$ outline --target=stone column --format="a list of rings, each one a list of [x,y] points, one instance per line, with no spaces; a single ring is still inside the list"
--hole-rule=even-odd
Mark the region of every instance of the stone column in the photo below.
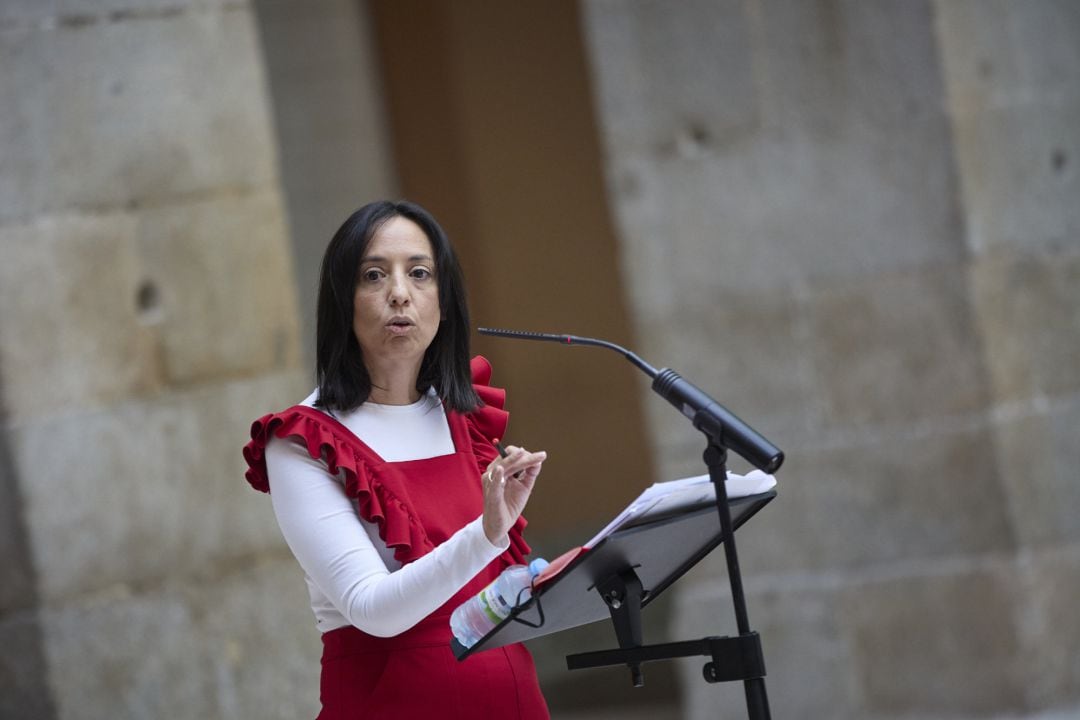
[[[1020,646],[1017,661],[1023,670],[1025,707],[1036,709],[1075,705],[1080,699],[1080,616],[1072,609],[1080,595],[1080,325],[1080,73],[1080,4],[1063,0],[1018,3],[947,1],[935,5],[963,205],[974,320],[984,346],[994,406],[990,421],[1010,519],[1017,540],[1015,622]]]
[[[1075,613],[1064,608],[1077,596],[1077,396],[1080,301],[1076,256],[1077,14],[1073,3],[787,2],[634,2],[587,0],[582,4],[606,153],[608,192],[623,248],[623,270],[642,350],[692,378],[788,452],[777,500],[738,534],[752,626],[763,634],[770,696],[777,718],[987,717],[1072,705],[1080,701]],[[682,582],[673,636],[679,639],[736,632],[720,553]],[[662,476],[700,473],[700,437],[665,403],[646,400]],[[683,663],[687,717],[715,717],[719,707],[742,713],[742,687],[705,685],[697,660]]]
[[[284,549],[266,501],[245,487],[240,451],[251,418],[292,401],[302,392],[296,304],[271,124],[253,11],[247,2],[25,2],[5,2],[0,10],[0,386],[5,413],[0,458],[4,474],[4,564],[0,587],[0,714],[13,717],[128,718],[296,717],[315,714],[318,668],[306,662],[317,651],[298,570]],[[304,660],[303,668],[254,663],[267,655]]]

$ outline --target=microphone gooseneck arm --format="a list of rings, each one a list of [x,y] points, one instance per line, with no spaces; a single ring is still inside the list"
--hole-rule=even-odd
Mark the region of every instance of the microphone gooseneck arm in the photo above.
[[[652,378],[652,389],[692,421],[694,427],[708,435],[720,444],[730,449],[764,472],[773,473],[783,464],[784,454],[777,447],[703,391],[668,368],[657,370],[635,354],[617,344],[602,340],[570,335],[487,328],[477,328],[482,335],[555,342],[565,345],[581,345],[601,347],[616,351]]]
[[[564,334],[543,333],[524,331],[478,327],[478,332],[482,335],[556,342],[565,345],[581,345],[603,347],[619,353],[644,372],[651,378],[656,378],[660,371],[643,360],[634,353],[614,343],[597,339]]]

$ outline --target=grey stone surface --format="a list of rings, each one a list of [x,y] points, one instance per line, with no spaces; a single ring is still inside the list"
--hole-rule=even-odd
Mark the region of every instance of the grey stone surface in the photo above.
[[[764,637],[773,707],[779,716],[815,718],[946,718],[1039,716],[1076,707],[1075,624],[1067,620],[1076,532],[1077,331],[1075,170],[1078,26],[1075,2],[727,3],[660,7],[598,0],[582,5],[606,152],[608,190],[624,250],[622,265],[643,351],[689,376],[788,451],[777,500],[738,534],[753,623]],[[701,473],[700,440],[669,408],[646,404],[662,475]],[[679,635],[701,635],[703,597],[723,597],[724,563],[717,555],[681,582]],[[700,662],[682,668],[689,717],[742,714],[742,688],[700,684]],[[680,41],[670,57],[657,46],[665,39]],[[1033,660],[1036,645],[1044,647],[1045,662]]]
[[[141,339],[143,331],[136,319],[137,264],[133,253],[134,221],[124,212],[107,215],[46,217],[27,224],[0,226],[0,254],[19,261],[0,263],[0,370],[3,374],[9,417],[14,421],[71,407],[103,405],[146,387],[148,362]]]
[[[850,711],[856,706],[859,689],[851,669],[853,650],[845,629],[845,619],[839,611],[837,589],[830,587],[809,587],[796,590],[751,592],[749,617],[753,628],[761,633],[767,670],[766,685],[773,717],[842,719],[856,716]],[[673,618],[673,634],[680,639],[737,633],[727,582],[722,587],[714,583],[680,595]],[[742,683],[706,684],[702,677],[702,667],[707,658],[693,658],[678,662],[684,697],[684,718],[745,717],[745,698]]]
[[[896,566],[895,570],[862,577],[848,574],[777,576],[747,586],[751,625],[762,634],[771,706],[775,716],[836,719],[981,717],[1022,713],[1028,709],[1029,669],[1016,613],[1027,587],[1017,581],[1021,576],[1011,561],[1003,559],[973,564],[963,562]],[[727,585],[702,585],[680,597],[675,627],[680,638],[735,632]],[[710,686],[700,680],[701,661],[688,659],[681,666],[688,718],[715,717],[718,709],[738,717],[745,705],[740,685]],[[1035,707],[1054,707],[1046,702]]]
[[[1043,412],[1032,412],[1001,421],[996,428],[1000,473],[1008,495],[1010,515],[1021,546],[1039,548],[1053,547],[1065,543],[1080,543],[1080,482],[1076,481],[1080,473],[1080,446],[1077,442],[1077,430],[1080,426],[1080,394],[1058,402]]]
[[[76,27],[127,20],[166,17],[193,9],[215,11],[221,8],[237,8],[249,4],[248,0],[6,0],[0,7],[0,24],[17,27],[31,24],[48,28],[59,25]]]
[[[974,324],[963,268],[947,266],[887,275],[869,275],[852,282],[834,284],[817,292],[811,301],[810,349],[813,354],[817,380],[826,388],[824,419],[828,425],[846,426],[913,422],[922,418],[974,413],[986,408],[989,399],[982,347]]]
[[[1075,703],[1076,689],[1080,684],[1080,655],[1075,651],[1080,645],[1080,618],[1075,611],[1076,598],[1080,596],[1080,544],[1075,543],[1022,555],[1018,574],[1021,590],[1031,601],[1020,609],[1019,624],[1023,631],[1023,646],[1020,658],[1027,666],[1025,690],[1029,707],[1033,709],[1067,706]]]
[[[100,208],[159,202],[167,198],[226,189],[259,187],[273,182],[276,174],[273,139],[266,105],[254,23],[249,11],[189,12],[146,19],[44,29],[18,29],[0,34],[0,106],[17,108],[15,123],[4,123],[3,146],[14,151],[11,170],[0,173],[0,221],[76,207]]]
[[[640,250],[623,258],[636,313],[670,314],[673,289],[701,286],[746,289],[780,288],[813,280],[893,270],[962,258],[953,171],[946,155],[924,151],[949,143],[949,125],[942,106],[940,76],[934,65],[933,35],[924,3],[821,5],[766,3],[755,6],[762,14],[752,50],[761,129],[700,134],[691,153],[672,141],[687,132],[670,117],[700,101],[689,90],[667,103],[640,106],[636,114],[663,118],[659,127],[634,119],[650,135],[624,140],[627,112],[607,95],[654,80],[637,94],[669,94],[700,80],[704,72],[664,66],[631,80],[619,80],[623,68],[636,66],[642,53],[633,33],[619,38],[605,29],[623,15],[638,16],[615,4],[585,4],[589,38],[597,37],[591,53],[607,152],[609,192],[622,233]],[[691,21],[680,12],[649,20],[651,33],[661,35]],[[719,12],[735,12],[733,3],[700,13],[703,25],[714,25]],[[716,81],[709,93],[739,106],[745,94],[731,96]],[[740,60],[729,71],[738,77],[744,64]],[[700,47],[679,53],[706,52]]]
[[[1024,709],[1025,668],[1020,659],[1021,642],[1013,614],[1020,598],[1008,562],[984,568],[918,577],[904,577],[848,588],[840,600],[840,610],[851,638],[854,670],[861,689],[861,717],[892,717],[923,714],[971,716]]]
[[[1076,248],[1080,243],[1080,204],[1074,200],[1080,195],[1080,174],[1074,166],[1080,158],[1080,102],[1074,98],[1071,102],[1054,99],[1043,102],[1024,102],[1004,107],[987,107],[977,114],[958,118],[956,131],[959,159],[964,167],[965,194],[970,197],[968,220],[969,243],[976,249],[1003,247],[1053,250],[1065,246]]]
[[[318,694],[318,642],[300,570],[286,553],[266,498],[246,487],[240,450],[254,417],[293,403],[310,391],[299,365],[297,313],[273,140],[252,12],[245,2],[7,2],[0,10],[0,241],[0,363],[3,411],[5,513],[3,567],[0,584],[0,716],[37,718],[294,717],[314,715]]]
[[[969,242],[976,251],[1002,246],[1035,249],[1076,243],[1080,227],[1080,210],[1074,199],[1080,194],[1080,176],[1075,169],[1080,150],[1080,102],[1075,91],[1080,84],[1080,8],[1066,0],[1044,0],[1020,5],[997,1],[984,3],[965,1],[936,3],[937,24],[957,147],[957,161],[962,172]]]
[[[0,718],[32,718],[36,720],[51,720],[57,717],[55,706],[49,685],[48,667],[45,661],[41,629],[36,610],[27,610],[19,612],[0,614]]]
[[[777,500],[739,532],[746,539],[738,546],[746,567],[753,573],[793,572],[798,573],[826,572],[837,569],[867,569],[892,563],[1007,552],[1017,547],[1012,519],[994,451],[994,436],[989,427],[936,433],[927,437],[901,438],[885,434],[876,441],[839,448],[795,453],[780,474]],[[721,556],[711,562],[722,563]]]
[[[175,575],[168,584],[133,594],[122,586],[43,611],[43,623],[59,717],[84,719],[169,717],[198,719],[236,717],[297,718],[317,713],[319,637],[308,608],[302,576],[293,559],[237,567],[232,574],[212,582],[191,583],[182,575]],[[268,656],[281,660],[272,664],[264,661]]]
[[[789,352],[792,345],[806,341],[810,316],[807,304],[799,292],[765,289],[735,293],[703,284],[700,289],[681,298],[675,316],[640,322],[641,331],[652,349],[646,356],[655,356],[657,363],[670,363],[676,371],[711,394],[738,416],[744,409],[753,409],[754,427],[791,439],[814,434],[811,428],[820,423],[825,397],[810,354]],[[685,428],[677,424],[676,410],[658,398],[651,398],[654,421],[662,437],[673,442]]]
[[[281,197],[269,188],[261,192],[147,209],[139,214],[138,251],[143,280],[152,284],[160,296],[159,343],[164,381],[173,386],[296,368],[300,363],[298,318]]]
[[[754,131],[761,122],[753,53],[753,20],[742,3],[685,2],[678,13],[671,13],[669,3],[653,0],[637,3],[634,12],[626,12],[618,0],[602,0],[582,4],[596,74],[604,79],[596,88],[599,102],[605,109],[605,142],[624,148],[631,147],[639,151],[696,154],[700,144],[713,137],[726,144],[732,136]]]
[[[163,388],[299,366],[298,328],[279,198],[272,191],[254,194],[108,214],[47,216],[27,224],[0,226],[0,251],[21,261],[0,267],[0,368],[6,377],[11,418],[16,422],[78,408],[103,407],[132,395],[151,395]]]
[[[36,585],[30,547],[23,518],[23,503],[16,470],[10,435],[5,428],[0,431],[0,495],[6,499],[0,506],[0,567],[4,568],[3,581],[0,585],[0,620],[6,613],[34,608],[36,597]]]
[[[1080,390],[1080,362],[1076,362],[1080,332],[1080,252],[1070,251],[1039,254],[994,252],[982,255],[972,267],[972,287],[979,330],[986,348],[987,363],[996,399],[1006,403],[1026,401],[1030,398],[1072,394]]]
[[[13,445],[26,499],[25,518],[38,572],[41,597],[46,602],[72,601],[77,596],[119,584],[138,585],[233,562],[266,550],[279,551],[283,545],[266,498],[249,489],[243,477],[245,467],[240,452],[252,419],[301,399],[303,382],[295,372],[197,389],[148,401],[135,400],[98,411],[30,422],[13,431]]]
[[[370,19],[362,4],[349,0],[322,0],[300,3],[289,0],[257,0],[253,4],[257,16],[261,44],[273,110],[284,194],[287,202],[294,273],[303,335],[301,345],[307,367],[314,367],[317,286],[322,254],[332,235],[349,214],[369,200],[398,197],[397,182],[390,152],[391,136],[381,103],[372,101],[381,91]],[[333,109],[313,113],[312,108]]]
[[[940,0],[934,3],[934,14],[938,33],[942,40],[940,53],[949,87],[950,102],[954,116],[977,112],[985,104],[1004,104],[1008,101],[1032,96],[1051,97],[1062,94],[1075,96],[1075,83],[1080,77],[1080,51],[1074,39],[1080,30],[1080,8],[1068,0],[1037,0],[1020,5],[1004,0]]]

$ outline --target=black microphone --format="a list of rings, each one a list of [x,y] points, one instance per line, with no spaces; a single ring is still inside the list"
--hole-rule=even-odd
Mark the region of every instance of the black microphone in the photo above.
[[[703,391],[670,369],[657,370],[633,353],[616,344],[606,341],[572,335],[544,333],[488,328],[477,328],[482,335],[556,342],[566,345],[582,345],[604,347],[620,353],[653,379],[652,389],[692,421],[694,427],[707,434],[718,443],[730,449],[764,472],[773,473],[783,464],[784,454],[777,447]]]

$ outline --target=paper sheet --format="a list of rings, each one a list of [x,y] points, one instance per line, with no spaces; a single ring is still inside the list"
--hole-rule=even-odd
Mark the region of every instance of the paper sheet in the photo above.
[[[589,549],[620,528],[641,518],[715,501],[715,491],[708,474],[666,482],[655,483],[644,491],[583,547]],[[775,476],[754,470],[744,476],[729,472],[726,481],[726,490],[729,500],[766,492],[776,486]]]

